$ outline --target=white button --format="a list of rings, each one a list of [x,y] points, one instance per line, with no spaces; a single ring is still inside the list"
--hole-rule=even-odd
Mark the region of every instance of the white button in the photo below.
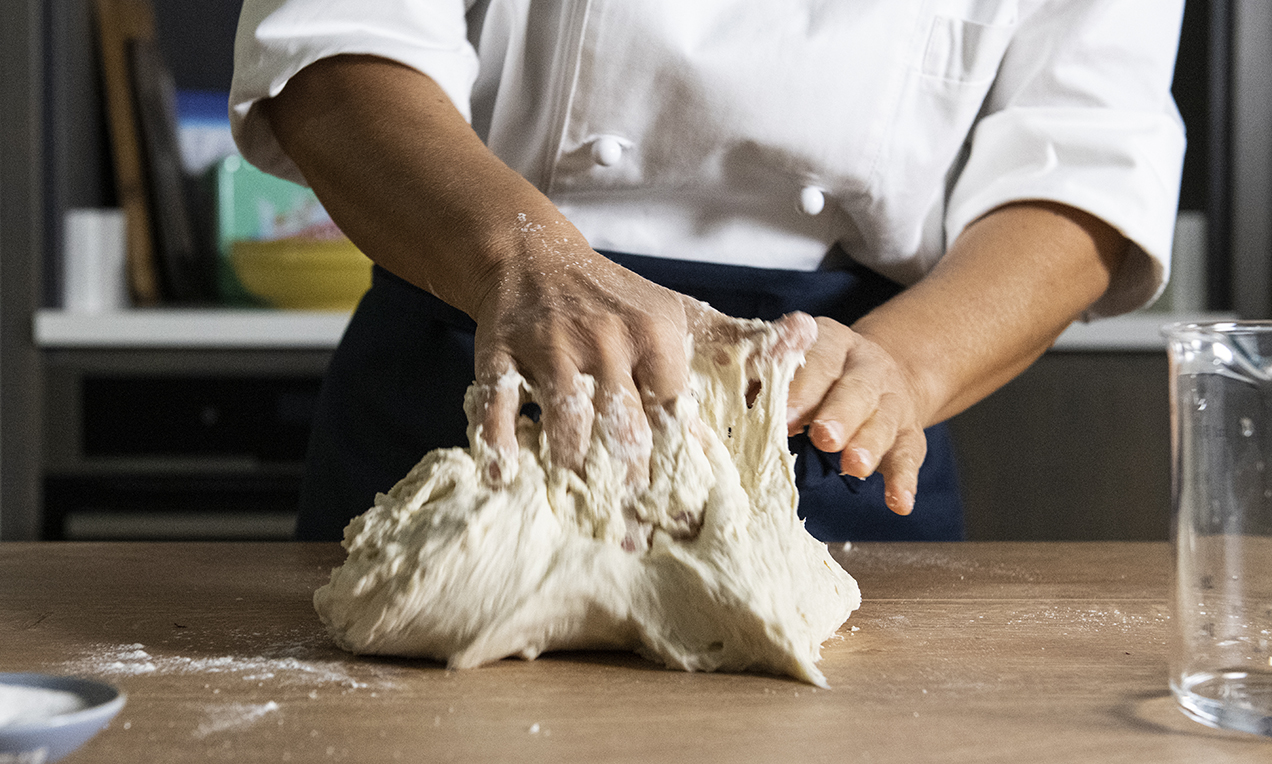
[[[623,147],[617,138],[610,137],[599,137],[592,143],[592,158],[599,165],[606,167],[614,166],[622,159]]]
[[[825,195],[822,189],[812,186],[805,186],[800,193],[800,207],[804,213],[810,216],[816,216],[825,208]]]

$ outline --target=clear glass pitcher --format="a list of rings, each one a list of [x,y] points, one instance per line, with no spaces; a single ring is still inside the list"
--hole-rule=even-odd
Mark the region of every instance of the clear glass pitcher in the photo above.
[[[1207,725],[1272,736],[1272,322],[1227,322],[1206,324],[1176,324],[1163,327],[1170,362],[1173,501],[1175,563],[1170,684],[1182,710]]]

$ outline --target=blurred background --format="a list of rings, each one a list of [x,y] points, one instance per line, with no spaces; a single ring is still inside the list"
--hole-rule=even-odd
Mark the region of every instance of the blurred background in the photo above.
[[[225,113],[239,3],[235,0],[6,0],[0,4],[0,503],[0,539],[277,539],[290,535],[307,430],[323,369],[354,303],[369,282],[369,263],[338,233],[308,190],[263,175],[236,157]],[[1155,306],[1130,316],[1074,327],[1035,366],[1002,390],[953,420],[971,539],[1166,539],[1170,497],[1166,361],[1158,327],[1168,321],[1217,316],[1266,318],[1272,315],[1272,5],[1260,0],[1188,0],[1173,90],[1189,134],[1170,289]]]

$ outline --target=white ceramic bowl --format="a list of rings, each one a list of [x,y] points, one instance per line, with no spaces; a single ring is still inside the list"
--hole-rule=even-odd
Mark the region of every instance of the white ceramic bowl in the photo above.
[[[6,760],[10,757],[18,761],[54,762],[74,751],[107,725],[125,704],[126,696],[113,686],[79,678],[28,673],[0,673],[0,685],[48,689],[72,693],[80,699],[82,708],[40,719],[17,722],[0,727],[0,759]]]

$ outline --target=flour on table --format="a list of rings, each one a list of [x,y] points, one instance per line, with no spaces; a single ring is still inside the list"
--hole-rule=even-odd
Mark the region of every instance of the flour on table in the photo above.
[[[692,395],[681,396],[653,425],[649,482],[634,485],[611,451],[623,446],[596,418],[583,477],[553,464],[540,425],[523,416],[517,429],[520,448],[516,463],[503,465],[504,486],[494,487],[480,475],[484,443],[470,423],[470,448],[431,451],[408,475],[345,529],[346,561],[314,595],[315,608],[338,644],[356,653],[430,657],[464,669],[511,656],[528,658],[556,649],[630,649],[670,667],[691,671],[769,671],[826,686],[817,666],[821,646],[861,603],[856,583],[805,530],[796,512],[798,498],[786,435],[786,389],[803,356],[789,342],[793,330],[812,333],[811,321],[801,316],[784,325],[738,320],[721,328],[691,351]],[[471,423],[481,395],[474,386],[465,401]],[[534,389],[517,376],[525,400],[534,400]],[[581,389],[591,392],[591,378],[584,378]],[[748,403],[758,380],[759,396]]]
[[[278,703],[274,701],[259,704],[239,703],[231,703],[209,707],[205,710],[206,717],[198,726],[193,734],[197,738],[205,738],[213,734],[230,731],[236,732],[254,724],[270,714],[280,710]]]
[[[386,685],[372,678],[371,684],[350,673],[346,662],[334,660],[305,660],[300,657],[309,651],[309,645],[304,642],[272,646],[268,655],[248,654],[191,657],[157,653],[140,643],[116,645],[105,644],[93,646],[80,657],[63,662],[59,668],[66,673],[107,677],[122,676],[216,675],[251,682],[269,681],[278,686],[338,687],[346,691]]]

